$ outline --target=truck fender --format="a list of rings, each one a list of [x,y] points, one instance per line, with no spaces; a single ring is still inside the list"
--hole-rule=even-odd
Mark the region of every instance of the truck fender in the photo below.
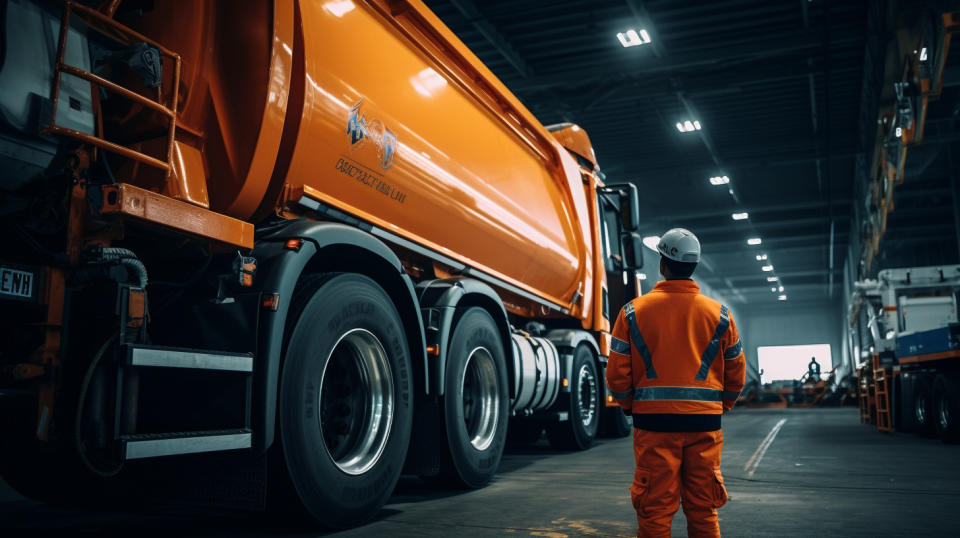
[[[569,329],[557,329],[549,331],[546,335],[546,338],[555,345],[559,353],[561,365],[562,379],[572,379],[572,366],[573,350],[582,343],[586,343],[592,350],[596,364],[597,370],[603,377],[603,366],[599,359],[600,355],[599,347],[594,338],[589,332],[581,330]],[[562,386],[563,393],[569,393],[571,389],[570,386]]]
[[[430,363],[430,373],[429,378],[433,381],[429,388],[431,394],[442,395],[444,391],[444,376],[447,352],[451,330],[456,318],[457,307],[478,306],[485,308],[491,315],[497,324],[503,344],[508,366],[508,380],[511,398],[515,397],[513,386],[513,375],[511,364],[512,350],[509,324],[506,311],[500,298],[490,286],[480,281],[463,277],[455,277],[421,282],[417,284],[416,288],[423,319],[427,344],[437,346],[436,360]]]
[[[252,422],[254,433],[254,449],[261,452],[270,447],[274,438],[279,372],[282,359],[284,335],[292,297],[301,275],[316,270],[336,270],[366,273],[379,282],[393,299],[404,325],[414,369],[427,376],[427,360],[423,326],[412,280],[405,274],[397,255],[379,240],[365,231],[342,224],[301,220],[292,222],[270,230],[256,241],[252,255],[259,261],[254,285],[265,296],[276,294],[280,297],[275,311],[261,308],[253,392]],[[299,248],[289,248],[286,243],[290,239],[302,239]],[[417,388],[429,387],[429,377],[414,382]],[[351,256],[342,256],[345,248]]]

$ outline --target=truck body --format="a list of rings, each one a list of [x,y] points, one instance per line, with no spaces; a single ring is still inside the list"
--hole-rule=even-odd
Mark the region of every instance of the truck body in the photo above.
[[[882,269],[876,279],[856,282],[857,292],[874,308],[870,316],[869,327],[873,345],[869,353],[869,362],[860,366],[861,415],[865,420],[873,422],[883,431],[905,431],[938,436],[946,442],[960,442],[960,325],[957,314],[958,298],[960,291],[960,265]]]
[[[3,4],[3,62],[0,66],[0,217],[6,250],[0,257],[0,402],[5,408],[4,459],[5,478],[20,491],[41,499],[63,494],[65,482],[80,491],[128,491],[157,461],[190,463],[187,453],[241,454],[234,464],[279,474],[275,487],[291,491],[308,512],[327,526],[350,525],[369,517],[385,502],[402,471],[478,487],[495,473],[509,428],[511,440],[536,439],[544,429],[554,445],[586,449],[600,428],[620,437],[631,430],[602,387],[612,318],[640,289],[635,270],[642,264],[635,185],[605,183],[586,132],[573,124],[544,127],[420,1],[243,2],[70,3],[9,0]]]

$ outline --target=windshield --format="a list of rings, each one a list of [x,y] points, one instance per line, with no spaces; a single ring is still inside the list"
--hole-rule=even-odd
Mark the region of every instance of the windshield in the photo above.
[[[603,258],[606,271],[610,272],[622,270],[622,256],[620,238],[620,224],[621,220],[620,211],[616,198],[612,195],[598,194],[598,205],[600,213],[601,237],[603,249]]]

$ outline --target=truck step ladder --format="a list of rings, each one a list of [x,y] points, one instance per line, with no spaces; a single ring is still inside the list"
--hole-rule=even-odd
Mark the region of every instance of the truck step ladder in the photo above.
[[[890,390],[889,383],[890,377],[888,377],[886,368],[881,365],[878,354],[874,354],[872,358],[875,389],[876,411],[876,422],[878,430],[888,432],[894,431],[891,418],[890,405]]]
[[[123,458],[130,460],[165,456],[252,448],[252,431],[250,425],[252,378],[254,359],[253,354],[182,348],[174,348],[145,345],[124,345],[121,353],[120,370],[118,376],[118,411],[115,416],[114,436],[121,444]],[[130,422],[129,414],[122,420],[123,410],[131,403],[124,400],[122,385],[135,369],[141,375],[150,375],[143,369],[157,369],[203,370],[231,375],[242,375],[245,392],[242,399],[238,398],[238,405],[243,405],[243,424],[232,425],[228,428],[207,430],[151,433],[139,432],[129,426]],[[136,425],[137,421],[134,416],[131,424]]]
[[[223,430],[184,432],[161,434],[130,434],[121,436],[124,457],[128,460],[154,457],[251,448],[251,429],[235,429],[233,430]]]

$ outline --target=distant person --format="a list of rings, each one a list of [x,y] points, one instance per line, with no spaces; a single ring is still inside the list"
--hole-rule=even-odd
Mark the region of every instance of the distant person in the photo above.
[[[721,414],[734,406],[745,381],[745,358],[734,320],[725,306],[701,294],[698,285],[690,278],[700,260],[700,242],[691,232],[678,228],[665,232],[656,249],[661,253],[660,271],[666,280],[657,283],[651,292],[626,304],[615,322],[606,378],[610,391],[625,413],[632,414],[635,464],[631,495],[638,521],[638,536],[670,536],[672,519],[682,501],[689,536],[720,536],[717,509],[728,500],[720,470],[722,445]]]
[[[820,381],[821,368],[815,357],[811,357],[811,361],[808,365],[808,379],[815,383]]]

